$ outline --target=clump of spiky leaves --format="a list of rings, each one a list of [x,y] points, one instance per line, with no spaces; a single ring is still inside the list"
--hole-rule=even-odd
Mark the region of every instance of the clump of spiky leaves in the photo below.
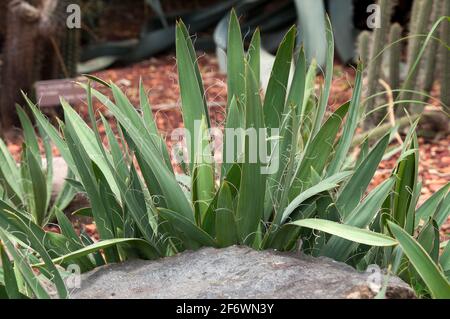
[[[24,138],[20,163],[18,166],[9,152],[4,142],[0,139],[0,198],[13,207],[27,212],[32,220],[39,226],[44,226],[54,218],[57,210],[64,210],[74,197],[76,190],[67,183],[65,183],[60,191],[59,195],[52,200],[53,162],[52,150],[49,139],[44,130],[39,127],[42,136],[41,140],[45,151],[45,158],[41,157],[39,142],[31,121],[26,113],[19,105],[16,110],[23,128]]]
[[[391,25],[390,21],[392,9],[395,2],[379,0],[381,15],[381,28],[375,29],[371,41],[360,41],[358,48],[361,56],[368,50],[370,50],[369,70],[367,76],[367,92],[364,103],[368,112],[365,123],[368,128],[378,125],[386,116],[386,107],[377,105],[377,100],[382,101],[380,94],[376,94],[379,79],[383,79],[390,87],[395,98],[396,109],[395,114],[399,116],[405,116],[405,109],[410,113],[420,113],[429,96],[434,80],[438,77],[440,68],[436,68],[437,57],[441,55],[440,59],[445,67],[446,57],[448,53],[448,45],[445,40],[446,33],[441,32],[440,40],[437,30],[437,24],[441,23],[444,30],[450,22],[444,20],[444,16],[448,15],[445,11],[445,7],[440,0],[415,0],[412,9],[408,37],[401,38],[402,31],[399,25],[395,23]],[[406,72],[401,72],[401,51],[403,40],[408,40],[407,47]],[[441,99],[444,106],[448,105],[445,101],[447,88],[442,86]],[[384,55],[387,55],[387,70],[381,68]],[[385,38],[390,28],[389,41]],[[443,82],[445,82],[445,72],[443,72]],[[443,50],[438,50],[440,45]]]
[[[209,145],[209,116],[204,97],[203,86],[193,45],[184,23],[178,22],[176,30],[176,49],[184,126],[190,133],[187,158],[192,159],[182,175],[175,174],[163,139],[158,133],[144,88],[140,86],[140,106],[137,110],[117,86],[100,81],[112,91],[113,100],[86,85],[91,129],[66,102],[62,101],[66,121],[59,122],[60,132],[49,123],[35,105],[28,101],[38,123],[53,141],[75,176],[73,183],[90,198],[91,208],[82,212],[94,218],[101,239],[97,244],[89,244],[74,232],[63,214],[57,214],[62,234],[45,233],[18,210],[13,210],[1,200],[0,228],[5,234],[2,241],[15,240],[19,249],[26,247],[35,253],[33,261],[45,274],[52,271],[47,255],[56,263],[82,265],[84,271],[103,263],[121,261],[138,256],[144,258],[157,258],[204,246],[224,247],[235,244],[251,246],[256,249],[301,250],[309,254],[328,256],[359,268],[375,263],[384,268],[390,267],[409,282],[422,283],[432,297],[449,297],[450,288],[444,272],[448,275],[450,255],[448,245],[440,259],[436,252],[439,246],[437,229],[448,215],[450,200],[447,185],[415,211],[420,189],[417,179],[417,141],[412,128],[405,142],[401,156],[391,177],[366,195],[368,186],[385,152],[391,137],[389,132],[371,148],[364,142],[355,164],[350,160],[352,141],[358,120],[362,70],[359,66],[352,99],[325,118],[330,89],[333,64],[333,40],[330,25],[327,32],[328,48],[325,81],[319,97],[314,96],[316,64],[307,65],[303,51],[299,52],[291,82],[289,78],[296,30],[292,27],[280,44],[265,97],[261,99],[259,84],[259,31],[254,33],[248,53],[244,52],[238,19],[233,11],[230,20],[228,45],[229,95],[225,128],[280,128],[279,133],[259,131],[272,153],[270,160],[249,161],[252,154],[249,135],[244,137],[242,145],[243,161],[226,159],[234,154],[223,154],[225,164],[220,169],[215,165]],[[117,122],[118,136],[114,134],[109,122],[100,114],[105,129],[108,147],[102,143],[92,105],[92,96],[96,97],[109,111]],[[280,163],[276,171],[263,171],[274,162]],[[24,277],[29,275],[29,268],[17,271]],[[233,141],[225,134],[225,145]],[[10,253],[15,261],[22,257]],[[6,275],[1,283],[11,282]],[[193,125],[197,119],[202,125]],[[49,251],[50,243],[56,247]],[[8,251],[14,247],[5,245]]]

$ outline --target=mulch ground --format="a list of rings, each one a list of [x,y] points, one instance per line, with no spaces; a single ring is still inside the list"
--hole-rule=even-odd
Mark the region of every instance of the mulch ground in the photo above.
[[[107,81],[112,81],[125,91],[131,102],[135,105],[139,105],[139,97],[138,86],[141,77],[148,92],[149,99],[154,110],[154,114],[158,128],[164,135],[176,128],[183,126],[181,113],[179,109],[180,105],[179,90],[177,79],[176,61],[174,56],[169,55],[164,57],[153,58],[127,67],[112,69],[96,73],[95,75]],[[433,140],[419,139],[420,157],[419,173],[423,184],[421,203],[441,187],[450,181],[450,134]],[[204,54],[199,57],[199,64],[205,87],[206,96],[210,110],[212,124],[221,127],[224,121],[224,108],[227,96],[226,77],[218,71],[218,64],[214,55]],[[351,98],[351,91],[354,79],[354,70],[349,67],[336,66],[335,74],[329,102],[329,110],[334,109]],[[372,184],[374,186],[389,176],[397,158],[393,157],[382,162]],[[20,139],[16,136],[9,141],[8,146],[11,152],[18,157],[21,147]],[[87,106],[83,100],[73,105],[83,118],[88,119]],[[450,236],[450,218],[441,230],[442,241]],[[96,110],[103,112],[107,118],[112,119],[103,106],[97,102],[93,104]],[[61,111],[57,109],[46,109],[45,111],[49,116],[54,115],[61,116]],[[95,234],[95,226],[89,224],[84,226],[89,233]],[[98,123],[100,132],[104,131],[103,127]],[[111,121],[113,127],[115,122]]]

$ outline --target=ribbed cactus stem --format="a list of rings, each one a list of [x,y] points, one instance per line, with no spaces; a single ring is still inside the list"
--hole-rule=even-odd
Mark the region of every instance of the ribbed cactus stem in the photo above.
[[[414,0],[413,3],[410,16],[409,29],[409,35],[413,35],[417,34],[417,24],[421,3],[425,0]],[[410,38],[408,42],[407,63],[410,64],[411,58],[411,47],[413,46],[413,42],[417,41],[417,38]],[[426,0],[424,1],[428,1],[430,0]]]
[[[370,58],[370,51],[371,33],[368,31],[362,31],[359,35],[357,41],[357,48],[359,57],[362,63],[366,66],[368,65]]]
[[[432,88],[434,81],[436,78],[436,68],[438,52],[439,43],[437,39],[432,39],[429,44],[424,55],[424,59],[425,59],[422,72],[423,72],[423,80],[420,86],[421,90],[425,92],[430,92]],[[441,13],[441,0],[433,0],[434,4],[433,6],[431,18],[429,22],[429,30],[432,26],[436,21]],[[422,97],[422,100],[426,100],[426,97]]]
[[[442,45],[441,46],[440,58],[442,62],[441,79],[441,100],[447,113],[450,114],[450,51],[446,46]],[[442,26],[441,33],[441,39],[445,44],[450,45],[450,21],[444,21]],[[446,0],[443,6],[443,15],[450,16],[450,1]]]
[[[379,55],[385,45],[390,26],[390,22],[393,5],[395,4],[394,1],[386,0],[379,0],[378,3],[380,7],[380,28],[376,28],[373,33],[373,38],[370,56],[370,62],[368,68],[367,93],[367,97],[373,96],[377,91],[378,85],[378,81],[381,75],[382,60],[382,56]],[[374,112],[369,122],[366,121],[365,126],[368,128],[378,124],[379,120],[384,116],[386,110],[382,110]],[[375,98],[371,98],[367,101],[366,110],[367,112],[371,111],[375,105]]]
[[[403,29],[399,23],[394,23],[391,27],[389,35],[390,48],[389,51],[389,76],[388,80],[392,90],[400,89],[400,68],[402,48],[402,44],[399,40],[401,39]],[[396,98],[399,92],[393,92],[394,98]]]
[[[409,71],[408,76],[402,88],[405,90],[417,90],[417,83],[420,67],[420,63],[413,68],[415,62],[419,54],[424,39],[423,37],[427,32],[427,28],[430,17],[432,10],[433,5],[433,1],[428,0],[426,1],[421,1],[420,4],[419,11],[415,20],[410,22],[414,25],[413,29],[416,34],[410,34],[413,36],[409,44],[408,51],[409,60],[408,63],[408,67]],[[399,94],[399,99],[404,100],[409,100],[413,97],[413,93],[404,91]],[[408,106],[408,104],[403,104],[401,109]]]
[[[67,76],[72,77],[76,76],[77,72],[77,64],[79,59],[80,47],[80,33],[78,29],[68,29],[63,36],[63,40],[62,49],[64,62],[67,70],[68,74]]]

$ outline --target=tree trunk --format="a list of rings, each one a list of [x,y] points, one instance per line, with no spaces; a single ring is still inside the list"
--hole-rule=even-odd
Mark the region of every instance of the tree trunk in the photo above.
[[[0,96],[0,120],[4,130],[8,130],[16,123],[17,119],[15,108],[16,103],[22,104],[21,89],[25,92],[31,92],[32,86],[37,79],[36,77],[39,72],[36,68],[35,58],[40,52],[41,40],[49,36],[52,32],[53,25],[51,17],[59,0],[9,0],[7,5],[6,22],[6,31],[5,40],[3,48],[3,65],[0,78],[1,93]]]
[[[38,9],[29,3],[21,1],[10,0],[8,6],[8,11],[6,21],[7,28],[4,49],[4,58],[2,72],[2,93],[0,97],[0,112],[3,129],[9,129],[16,121],[15,103],[21,102],[20,94],[20,90],[28,91],[33,82],[34,69],[33,58],[37,48],[38,26],[40,14]]]

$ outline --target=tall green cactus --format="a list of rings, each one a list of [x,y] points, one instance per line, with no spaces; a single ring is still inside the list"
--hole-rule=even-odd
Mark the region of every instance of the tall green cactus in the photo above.
[[[80,48],[80,29],[67,29],[64,35],[62,35],[61,44],[61,50],[64,63],[67,74],[63,74],[64,76],[69,77],[75,77],[77,74],[77,64],[79,60]]]
[[[421,0],[415,0],[419,2],[419,11],[416,15],[416,19],[411,21],[412,26],[411,29],[416,33],[412,34],[408,46],[408,76],[402,86],[402,90],[399,95],[399,100],[403,100],[420,99],[420,97],[415,96],[410,91],[419,89],[418,76],[419,76],[420,66],[413,68],[415,61],[418,56],[424,40],[423,36],[427,33],[428,28],[433,5],[437,5],[437,1],[429,0],[425,1]],[[398,110],[398,114],[403,111],[403,108],[408,108],[409,103],[402,103]],[[411,109],[410,111],[416,112],[421,110],[416,108],[415,110]]]
[[[422,81],[420,89],[425,92],[430,92],[434,83],[436,76],[436,68],[439,43],[435,38],[429,44],[426,51],[425,56],[425,60],[423,65],[422,76]],[[430,24],[434,23],[438,19],[441,12],[441,4],[442,4],[440,0],[434,0],[434,5],[432,11],[431,19]],[[421,110],[416,108],[418,107],[413,106],[413,112],[418,113],[416,112]],[[427,98],[422,95],[421,100],[425,100]]]
[[[369,62],[370,58],[370,49],[371,33],[368,31],[362,31],[359,35],[357,41],[358,41],[357,45],[357,49],[359,54],[359,58],[364,65],[367,66]]]
[[[389,30],[392,11],[395,1],[385,0],[379,0],[378,4],[380,8],[380,27],[375,29],[373,33],[373,39],[370,56],[370,62],[368,68],[367,93],[367,97],[371,97],[377,92],[379,85],[378,81],[381,76],[382,62],[382,57],[378,55],[384,48]],[[386,112],[382,110],[378,110],[370,117],[371,121],[365,121],[366,127],[371,127],[377,125],[378,123],[383,117]],[[367,111],[372,111],[375,105],[376,99],[371,98],[367,101],[366,108]]]
[[[437,76],[438,71],[442,71],[441,86],[441,100],[444,105],[450,106],[450,96],[449,92],[450,82],[450,58],[448,49],[437,40],[432,38],[422,58],[416,66],[412,69],[424,43],[425,38],[434,23],[443,15],[450,16],[450,0],[414,0],[411,13],[408,38],[406,62],[406,72],[400,72],[402,53],[402,27],[398,24],[390,24],[391,11],[394,4],[387,1],[379,0],[382,21],[381,28],[375,30],[371,35],[371,39],[367,39],[367,35],[360,34],[358,49],[360,56],[364,56],[369,45],[362,42],[371,43],[369,67],[367,77],[367,84],[368,88],[366,97],[373,95],[376,91],[379,79],[384,77],[394,91],[395,101],[409,100],[426,101],[426,94],[414,94],[410,91],[421,91],[425,93],[429,93]],[[411,113],[417,113],[423,110],[423,104],[406,102],[396,106],[396,114],[401,117],[405,108]],[[388,44],[384,35],[386,34],[389,29],[389,47],[386,51],[388,68],[386,74],[382,74],[381,57],[374,59]],[[385,112],[379,111],[366,119],[365,126],[369,128],[379,123]],[[448,21],[444,21],[440,32],[441,42],[449,44],[450,31]],[[368,99],[365,110],[369,112],[374,109],[376,100]],[[440,68],[436,67],[438,55],[441,64]],[[402,73],[407,73],[406,78],[402,84]],[[438,37],[437,31],[433,36]]]
[[[446,112],[450,115],[450,51],[446,46],[441,46],[440,51],[440,58],[442,62],[441,75],[441,101],[444,106]],[[441,40],[448,45],[450,45],[450,21],[444,21],[442,26],[441,33]],[[446,0],[443,6],[443,15],[450,16],[450,0]]]
[[[390,27],[389,40],[390,44],[391,42],[391,47],[389,51],[389,83],[392,88],[396,88],[400,87],[400,68],[402,49],[402,45],[400,41],[402,34],[403,29],[399,23],[395,23]],[[393,92],[394,98],[396,98],[399,92]]]
[[[417,25],[416,21],[418,21],[421,4],[424,0],[413,0],[413,2],[410,17],[409,30],[409,34],[411,35],[417,34]],[[411,59],[412,59],[410,55],[412,51],[408,50],[407,54],[407,58],[408,64]],[[409,39],[409,43],[411,43],[416,39]],[[407,46],[409,47],[412,45],[410,44]],[[425,1],[429,1],[431,0],[427,0]]]

